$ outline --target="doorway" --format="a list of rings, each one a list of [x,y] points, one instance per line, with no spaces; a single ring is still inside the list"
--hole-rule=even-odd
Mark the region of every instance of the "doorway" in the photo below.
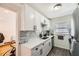
[[[13,7],[15,6],[8,4],[3,4],[1,5],[0,6],[0,34],[1,32],[4,36],[4,39],[2,43],[0,43],[0,56],[15,56],[19,55],[18,49],[19,35],[19,25],[18,27],[20,20],[18,23],[18,19],[21,20],[17,17],[19,16],[19,12],[18,9],[14,8]]]

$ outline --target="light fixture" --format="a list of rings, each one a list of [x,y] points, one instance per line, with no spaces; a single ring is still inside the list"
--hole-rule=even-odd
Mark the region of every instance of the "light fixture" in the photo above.
[[[55,9],[53,10],[59,10],[61,8],[62,4],[58,3],[60,4],[56,4],[53,8]]]
[[[49,6],[48,10],[51,11],[59,10],[61,8],[62,4],[58,3],[59,4],[56,4]]]

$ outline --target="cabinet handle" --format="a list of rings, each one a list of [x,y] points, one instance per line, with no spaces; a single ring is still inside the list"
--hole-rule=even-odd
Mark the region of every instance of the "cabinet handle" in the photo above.
[[[49,45],[50,47],[50,43],[49,41]]]
[[[37,50],[38,50],[38,48],[34,49]]]
[[[40,55],[42,55],[43,51],[44,50],[40,49]]]
[[[42,45],[44,46],[44,42]]]

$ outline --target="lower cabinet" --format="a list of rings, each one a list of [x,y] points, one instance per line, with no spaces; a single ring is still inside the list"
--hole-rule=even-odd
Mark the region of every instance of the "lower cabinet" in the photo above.
[[[50,38],[49,40],[48,40],[40,45],[32,49],[32,55],[35,56],[44,56],[48,55],[48,54],[50,51],[52,47],[52,43]]]
[[[52,47],[52,43],[51,40],[47,40],[49,41],[44,42],[43,51],[43,56],[49,55],[48,54],[50,51]]]
[[[42,44],[32,49],[32,56],[42,56],[43,52],[43,48]]]
[[[50,51],[52,47],[52,43],[51,39],[50,39],[46,41],[37,46],[32,49],[29,49],[21,45],[21,56],[44,56],[48,55],[48,54]]]

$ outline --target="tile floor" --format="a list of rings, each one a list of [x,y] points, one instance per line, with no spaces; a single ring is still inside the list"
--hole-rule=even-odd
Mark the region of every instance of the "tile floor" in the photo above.
[[[70,56],[69,50],[64,49],[56,47],[55,47],[49,52],[48,56]]]

